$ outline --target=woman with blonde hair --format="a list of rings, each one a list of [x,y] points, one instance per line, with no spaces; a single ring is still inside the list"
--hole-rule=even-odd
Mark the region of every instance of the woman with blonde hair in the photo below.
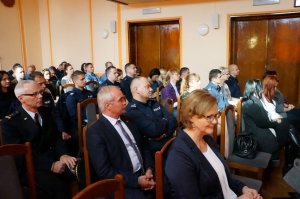
[[[185,99],[191,92],[197,89],[200,89],[201,81],[200,82],[200,77],[199,75],[195,73],[192,73],[187,76],[187,77],[182,79],[182,81],[180,91],[181,95],[181,99]]]
[[[165,167],[166,179],[170,189],[169,194],[170,198],[182,198],[189,199],[202,198],[249,199],[260,199],[261,197],[256,190],[249,188],[241,182],[233,178],[227,165],[225,160],[219,152],[217,147],[211,135],[220,115],[218,111],[216,98],[207,92],[199,89],[192,92],[183,102],[181,107],[180,120],[183,124],[185,128],[181,130],[171,147],[167,158]]]

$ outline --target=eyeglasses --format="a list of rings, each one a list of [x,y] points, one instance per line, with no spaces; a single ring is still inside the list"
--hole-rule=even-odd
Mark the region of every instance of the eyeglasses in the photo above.
[[[223,73],[222,76],[225,75],[231,75],[228,73]]]
[[[206,116],[204,115],[201,116],[204,118],[209,122],[213,122],[214,120],[218,121],[219,117],[220,119],[221,114],[219,111],[218,113]]]
[[[43,96],[41,95],[43,95],[43,91],[39,91],[29,94],[23,94],[21,95],[26,96],[37,97],[39,95]]]

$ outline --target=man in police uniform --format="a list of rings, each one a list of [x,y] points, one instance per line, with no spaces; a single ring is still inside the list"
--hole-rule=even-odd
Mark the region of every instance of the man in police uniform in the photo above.
[[[120,87],[123,93],[128,101],[129,102],[133,101],[132,100],[132,95],[130,87],[132,80],[136,75],[137,71],[137,67],[133,64],[132,63],[128,63],[125,65],[125,69],[126,75],[123,79],[120,84]]]
[[[93,93],[85,89],[86,83],[85,74],[81,71],[77,70],[76,72],[75,70],[71,77],[74,83],[75,88],[70,92],[68,94],[66,98],[66,103],[68,114],[70,118],[72,128],[71,137],[73,138],[74,142],[75,143],[79,143],[77,142],[78,134],[77,136],[78,129],[77,124],[78,126],[77,115],[77,103],[81,102],[89,98],[94,98]],[[83,110],[82,113],[82,118],[83,120],[87,117],[86,116]]]
[[[106,68],[105,72],[106,76],[106,80],[101,84],[101,88],[103,86],[118,86],[119,88],[120,84],[121,83],[117,82],[118,74],[116,67],[112,66],[110,66]]]
[[[65,140],[71,138],[70,133],[67,133],[65,125],[62,119],[62,117],[60,113],[55,106],[55,103],[52,94],[46,86],[46,81],[43,74],[39,71],[34,71],[28,76],[29,80],[33,80],[40,86],[42,91],[43,91],[43,96],[42,100],[43,102],[43,106],[49,107],[55,116],[55,120],[57,125],[58,130],[62,133],[62,138]]]
[[[149,81],[144,77],[137,77],[132,80],[131,86],[131,90],[133,97],[132,102],[127,105],[126,110],[125,116],[130,118],[138,128],[139,130],[148,141],[147,144],[153,156],[156,151],[160,150],[163,146],[173,135],[177,126],[176,118],[164,108],[160,103],[155,100],[150,100],[152,95],[152,91]]]
[[[19,108],[19,110],[10,115],[5,117],[1,123],[2,124],[3,142],[5,144],[24,144],[26,141],[31,143],[32,152],[34,163],[37,190],[38,198],[50,198],[61,199],[68,198],[68,185],[62,175],[69,168],[73,168],[76,163],[76,158],[68,155],[69,151],[57,130],[53,115],[48,107],[42,106],[42,90],[38,84],[31,80],[22,80],[15,86],[15,95],[22,104]],[[17,159],[18,163],[18,168],[21,179],[26,179],[26,171],[24,170],[25,166],[21,160],[22,159]]]
[[[225,97],[221,90],[220,83],[221,85],[221,71],[217,69],[212,69],[209,74],[209,81],[210,81],[206,87],[204,88],[217,99],[218,111],[220,112],[224,110],[225,108],[229,103],[228,101],[229,99]]]

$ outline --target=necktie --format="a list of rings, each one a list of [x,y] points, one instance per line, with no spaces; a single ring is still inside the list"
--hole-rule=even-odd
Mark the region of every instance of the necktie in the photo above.
[[[36,125],[40,128],[41,128],[41,125],[39,121],[39,117],[38,113],[35,113],[34,117]]]
[[[139,150],[136,144],[134,144],[134,143],[128,134],[123,127],[121,123],[121,120],[118,120],[116,123],[120,128],[123,134],[131,146],[134,150],[137,155],[138,158],[142,168],[143,168],[143,160]]]

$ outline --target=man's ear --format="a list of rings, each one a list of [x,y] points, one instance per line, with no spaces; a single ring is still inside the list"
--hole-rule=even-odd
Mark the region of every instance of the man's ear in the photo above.
[[[23,99],[23,96],[21,95],[16,98],[22,103]]]

